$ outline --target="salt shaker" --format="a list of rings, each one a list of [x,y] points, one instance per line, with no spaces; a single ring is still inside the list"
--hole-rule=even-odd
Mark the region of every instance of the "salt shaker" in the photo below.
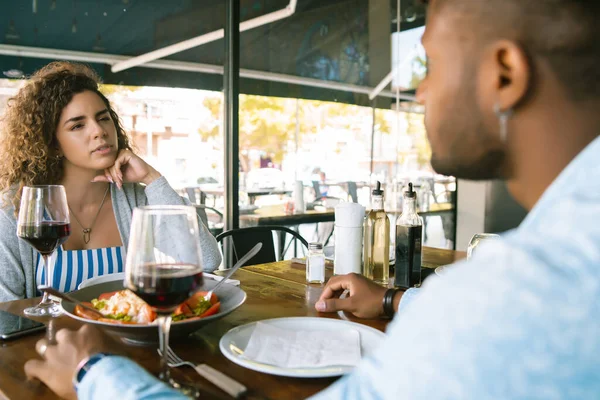
[[[309,243],[309,252],[307,257],[306,268],[306,278],[308,283],[318,283],[322,284],[325,280],[325,258],[323,250],[323,243]]]

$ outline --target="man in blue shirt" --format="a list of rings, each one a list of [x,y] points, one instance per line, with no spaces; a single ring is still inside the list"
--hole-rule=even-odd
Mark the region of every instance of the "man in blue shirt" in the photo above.
[[[395,295],[394,306],[400,308],[381,347],[350,374],[313,398],[318,399],[600,399],[600,160],[600,23],[600,2],[587,0],[431,0],[423,43],[428,54],[428,75],[418,90],[418,99],[426,106],[426,125],[432,149],[432,165],[438,172],[468,179],[505,179],[513,196],[531,212],[521,226],[498,240],[482,246],[472,260],[451,265],[444,276],[429,278],[417,295],[415,289]],[[168,389],[128,359],[107,356],[92,366],[78,387],[80,399],[119,398],[176,398],[180,395]],[[75,395],[65,377],[73,375],[80,360],[103,350],[102,338],[88,328],[78,332],[62,332],[57,346],[47,346],[45,361],[33,360],[26,365],[27,375],[39,378],[64,397]],[[332,278],[316,306],[323,313],[343,309],[362,317],[381,316],[385,290],[363,278],[351,275]],[[334,296],[341,288],[350,290],[345,300]],[[119,379],[125,373],[128,377],[126,384]]]

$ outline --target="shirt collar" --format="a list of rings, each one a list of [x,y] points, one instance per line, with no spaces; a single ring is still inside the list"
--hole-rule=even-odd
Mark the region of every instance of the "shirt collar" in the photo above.
[[[548,208],[559,199],[567,197],[578,192],[582,193],[590,189],[590,182],[596,181],[600,180],[600,136],[598,136],[577,155],[558,176],[546,190],[521,224],[519,229],[526,228],[537,220],[539,214]]]

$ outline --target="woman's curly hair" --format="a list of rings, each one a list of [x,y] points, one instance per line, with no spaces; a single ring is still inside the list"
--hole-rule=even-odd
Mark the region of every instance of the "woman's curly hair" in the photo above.
[[[23,186],[45,184],[58,184],[63,176],[63,168],[56,133],[62,111],[70,102],[75,94],[88,90],[97,94],[104,102],[116,127],[119,149],[131,149],[129,139],[108,99],[99,90],[100,77],[89,67],[83,64],[60,61],[50,63],[33,74],[30,79],[19,91],[15,97],[9,99],[7,108],[1,122],[0,141],[0,153],[3,159],[0,165],[0,186],[3,196],[3,208],[11,201],[17,213]],[[10,193],[7,199],[6,193]]]

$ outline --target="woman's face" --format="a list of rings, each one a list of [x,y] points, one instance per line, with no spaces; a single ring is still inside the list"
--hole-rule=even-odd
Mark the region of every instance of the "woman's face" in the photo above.
[[[59,144],[60,151],[64,157],[64,168],[70,168],[74,167],[96,171],[106,169],[114,164],[118,151],[117,131],[108,109],[101,98],[94,92],[88,90],[74,95],[72,99],[62,111],[56,133],[56,137]]]

